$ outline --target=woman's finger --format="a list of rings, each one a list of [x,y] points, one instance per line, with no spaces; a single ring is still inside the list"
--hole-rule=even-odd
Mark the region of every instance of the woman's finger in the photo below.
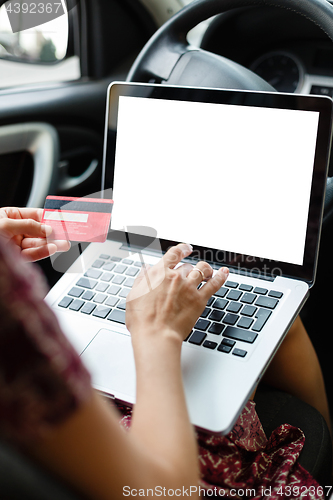
[[[162,260],[163,264],[167,267],[171,269],[175,267],[180,263],[183,258],[187,257],[192,253],[193,249],[190,245],[182,243],[170,248],[163,257]]]
[[[10,207],[5,207],[1,209],[6,213],[7,217],[11,219],[32,219],[38,222],[41,222],[43,213],[43,209],[39,209],[26,207],[24,208]]]
[[[207,280],[211,278],[213,274],[213,270],[209,264],[205,262],[200,262],[194,267],[192,267],[192,269],[188,277],[189,280],[192,280],[198,285],[203,281]]]
[[[207,300],[221,288],[227,279],[229,275],[229,269],[224,267],[218,270],[212,278],[208,281],[200,288],[199,293],[203,295],[206,299]]]
[[[51,243],[52,244],[48,244],[35,248],[29,248],[22,250],[21,254],[26,258],[26,260],[33,262],[36,261],[44,259],[51,256],[57,252],[57,248],[55,244]]]
[[[21,246],[22,250],[28,249],[31,248],[37,248],[51,244],[55,245],[57,249],[57,252],[66,252],[71,248],[71,244],[69,241],[63,240],[54,240],[42,238],[24,238],[22,241]]]
[[[10,238],[14,236],[20,235],[28,237],[44,238],[51,235],[52,231],[52,227],[40,223],[32,219],[1,219],[1,229],[5,234],[6,236]]]
[[[189,264],[190,263],[187,263],[179,265],[176,270],[184,279],[188,277],[193,269],[193,265]]]

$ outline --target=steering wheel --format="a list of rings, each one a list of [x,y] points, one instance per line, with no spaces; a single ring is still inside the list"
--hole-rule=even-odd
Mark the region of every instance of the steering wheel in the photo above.
[[[151,38],[143,48],[131,68],[127,78],[128,82],[138,82],[165,83],[170,84],[261,91],[276,91],[271,85],[248,69],[226,58],[189,45],[186,39],[187,33],[201,22],[213,16],[241,7],[262,6],[280,7],[294,12],[305,17],[320,27],[333,42],[333,6],[326,0],[196,0],[181,10],[166,22]],[[333,215],[333,178],[328,180],[325,204],[325,216]]]
[[[304,16],[316,24],[333,40],[333,7],[325,0],[196,0],[178,12],[157,31],[146,44],[136,59],[127,77],[127,81],[137,82],[176,83],[180,85],[205,86],[249,90],[274,90],[268,83],[246,68],[228,59],[189,45],[186,39],[187,33],[201,22],[213,16],[238,8],[256,6],[273,6],[287,9]]]

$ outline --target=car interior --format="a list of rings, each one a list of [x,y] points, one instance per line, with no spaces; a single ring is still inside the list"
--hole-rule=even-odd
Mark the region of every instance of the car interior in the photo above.
[[[100,191],[101,185],[107,87],[114,81],[149,82],[163,84],[322,95],[333,98],[333,0],[251,0],[86,0],[66,0],[68,15],[68,42],[64,62],[75,57],[79,62],[79,75],[76,79],[64,77],[57,81],[26,83],[22,77],[15,85],[0,84],[0,206],[24,206],[43,207],[47,195],[81,197]],[[329,284],[333,277],[330,261],[332,250],[333,210],[333,158],[330,159],[316,281],[303,308],[301,316],[317,352],[323,371],[331,411],[333,414],[333,389],[331,369],[330,328],[330,299]],[[258,392],[257,407],[267,433],[285,420],[303,429],[309,437],[308,451],[303,451],[303,465],[323,484],[331,484],[331,440],[323,420],[312,408],[289,395],[263,388]],[[3,443],[0,447],[0,490],[7,493],[6,499],[75,499],[77,495]],[[62,274],[53,269],[49,259],[40,264],[51,288]],[[17,59],[16,65],[44,67],[54,69],[58,62],[28,62]],[[10,71],[11,66],[2,67],[2,62],[14,64],[14,54],[3,56],[0,50],[0,71]],[[270,402],[280,400],[280,412],[272,415]],[[0,0],[0,7],[7,4]]]

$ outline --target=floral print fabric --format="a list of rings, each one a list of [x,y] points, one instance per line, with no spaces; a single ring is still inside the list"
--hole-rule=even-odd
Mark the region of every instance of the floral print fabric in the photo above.
[[[272,500],[291,499],[323,499],[325,495],[323,489],[297,461],[304,444],[305,437],[302,431],[288,424],[282,425],[273,432],[268,440],[255,410],[255,405],[254,401],[249,401],[242,412],[232,431],[226,436],[215,436],[197,432],[201,478],[198,488],[202,497],[268,499]],[[131,410],[120,405],[122,414],[121,425],[129,430],[131,421]]]
[[[38,437],[50,427],[65,419],[90,393],[90,376],[82,364],[78,355],[63,334],[53,313],[43,300],[46,292],[46,288],[42,278],[32,265],[23,261],[15,248],[9,245],[4,245],[0,237],[0,436],[21,446]]]

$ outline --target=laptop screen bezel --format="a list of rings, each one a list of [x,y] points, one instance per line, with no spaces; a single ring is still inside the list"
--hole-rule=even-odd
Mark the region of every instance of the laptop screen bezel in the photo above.
[[[206,259],[209,254],[209,261],[220,266],[225,265],[234,270],[272,280],[276,276],[280,275],[306,281],[311,287],[314,282],[318,255],[321,226],[324,204],[325,192],[332,133],[332,100],[326,97],[316,96],[219,89],[183,87],[164,85],[115,82],[108,87],[102,183],[102,193],[105,189],[113,188],[113,174],[115,163],[115,149],[117,134],[118,103],[121,96],[225,104],[295,110],[314,111],[319,113],[319,118],[316,149],[314,163],[305,245],[303,266],[240,254],[231,253],[224,249],[210,249],[193,245],[195,259]],[[146,247],[150,242],[149,238],[137,234],[124,237],[124,233],[113,231],[109,234],[111,239],[134,242],[139,247]],[[160,239],[158,247],[165,251],[171,246],[179,242]]]

